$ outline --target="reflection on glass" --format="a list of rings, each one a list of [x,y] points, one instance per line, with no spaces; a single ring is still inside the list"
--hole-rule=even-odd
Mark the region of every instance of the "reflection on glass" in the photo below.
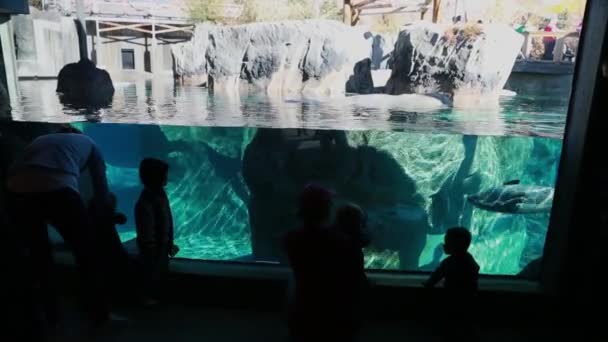
[[[83,129],[101,145],[109,165],[108,173],[112,188],[118,195],[120,209],[130,215],[130,221],[121,231],[122,240],[127,241],[134,237],[132,213],[140,188],[137,172],[138,161],[144,157],[156,157],[169,161],[172,170],[168,191],[175,218],[177,243],[181,248],[179,257],[197,259],[255,261],[283,261],[280,236],[298,224],[295,213],[296,195],[306,182],[316,181],[337,191],[336,203],[355,202],[367,211],[372,244],[365,252],[367,268],[375,269],[427,270],[443,256],[438,249],[446,229],[455,225],[469,226],[474,237],[471,251],[480,264],[484,274],[516,274],[527,264],[541,255],[547,229],[561,141],[556,139],[524,137],[490,137],[374,131],[347,131],[284,129],[224,128],[102,124],[85,124]]]

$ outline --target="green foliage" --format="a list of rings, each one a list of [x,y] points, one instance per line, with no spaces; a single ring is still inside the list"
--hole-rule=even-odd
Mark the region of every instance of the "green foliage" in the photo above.
[[[287,6],[279,0],[278,2],[263,0],[245,0],[243,3],[243,11],[239,21],[246,23],[281,20],[287,18]]]
[[[316,17],[314,6],[314,1],[310,0],[239,0],[234,2],[243,5],[243,12],[238,21],[242,23],[261,22],[283,20],[297,20],[312,19]],[[321,0],[317,18],[341,20],[340,11],[337,7],[334,0]]]
[[[331,0],[326,0],[322,3],[320,11],[320,15],[322,19],[335,20],[342,20],[341,9],[338,8],[335,1]]]
[[[372,25],[372,29],[374,32],[387,33],[398,33],[403,24],[398,15],[392,14],[384,14],[386,15],[377,16]]]
[[[487,0],[489,4],[483,16],[486,22],[500,22],[510,24],[521,24],[521,17],[526,18],[527,25],[535,30],[543,26],[544,21],[548,18],[558,19],[556,23],[558,28],[567,30],[572,29],[576,19],[580,19],[584,13],[586,2],[589,0],[556,0],[549,2],[537,0]]]
[[[565,13],[583,15],[585,10],[586,0],[561,0],[545,8],[551,13],[559,15]]]
[[[560,29],[562,30],[566,29],[570,20],[570,14],[567,9],[563,12],[558,14],[556,26]]]
[[[195,22],[203,22],[210,21],[215,22],[221,20],[223,17],[223,11],[225,3],[225,0],[188,0],[188,9],[189,15],[191,20]]]
[[[296,20],[300,20],[309,19],[313,18],[313,9],[310,2],[305,0],[289,0],[287,5],[288,7],[288,19]]]

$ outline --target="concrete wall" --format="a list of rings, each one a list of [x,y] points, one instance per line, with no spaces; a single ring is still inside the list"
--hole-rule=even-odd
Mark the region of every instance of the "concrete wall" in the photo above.
[[[0,111],[6,111],[12,101],[16,101],[19,95],[18,92],[17,77],[14,46],[14,33],[10,18],[8,15],[0,14],[0,81],[2,84],[2,88],[0,96]]]
[[[540,96],[548,96],[558,98],[570,98],[573,81],[573,74],[557,75],[533,73],[519,73],[513,72],[509,78],[505,87],[507,89],[512,90],[520,94],[534,94]]]
[[[59,16],[58,14],[38,11],[28,15],[22,15],[14,17],[13,23],[17,56],[17,75],[22,78],[47,78],[56,77],[63,66],[69,63],[73,63],[79,60],[79,50],[77,30],[73,18]],[[154,75],[171,76],[173,63],[170,48],[172,42],[177,42],[180,38],[166,39],[169,43],[157,39],[155,53],[153,47],[151,36],[147,39],[139,32],[139,37],[126,35],[113,37],[101,37],[98,43],[94,26],[90,20],[88,27],[87,45],[89,57],[97,63],[99,67],[107,69],[113,78],[119,79],[128,78],[132,76],[147,77]],[[135,57],[135,70],[124,70],[122,66],[121,49],[133,49]],[[150,52],[151,68],[146,70],[144,61],[146,50]]]
[[[79,53],[78,36],[73,18],[59,17],[35,18],[31,16],[20,15],[14,18],[14,22],[17,56],[17,72],[19,77],[56,77],[61,69],[66,64],[79,61]]]
[[[157,46],[153,53],[152,38],[116,37],[112,38],[102,37],[98,43],[96,35],[88,37],[89,54],[92,59],[96,61],[99,67],[106,69],[113,78],[119,78],[130,73],[153,73],[156,75],[164,75],[168,76],[172,75],[172,57],[170,49],[170,45],[157,40]],[[124,49],[130,49],[134,51],[135,66],[135,70],[123,70],[121,52]],[[146,70],[145,58],[147,51],[150,59],[150,69]],[[120,41],[128,39],[130,41]]]

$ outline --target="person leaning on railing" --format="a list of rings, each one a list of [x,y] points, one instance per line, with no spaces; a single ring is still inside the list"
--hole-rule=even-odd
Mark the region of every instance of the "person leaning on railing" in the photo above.
[[[73,253],[82,281],[82,302],[93,328],[107,321],[110,317],[98,272],[98,264],[95,245],[87,209],[79,189],[79,181],[83,173],[88,170],[93,186],[94,193],[93,200],[104,208],[110,196],[106,174],[105,161],[96,143],[76,129],[68,125],[63,127],[56,133],[40,136],[27,147],[21,157],[9,170],[6,184],[9,199],[8,204],[9,215],[21,238],[13,243],[20,244],[29,251],[30,272],[34,275],[31,286],[41,292],[46,319],[51,327],[55,329],[60,325],[58,314],[57,298],[52,281],[52,253],[46,223],[52,224],[57,230]]]

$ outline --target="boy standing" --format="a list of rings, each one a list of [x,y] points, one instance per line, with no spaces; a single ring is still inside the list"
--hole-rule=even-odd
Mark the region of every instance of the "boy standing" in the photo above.
[[[446,289],[447,301],[445,301],[446,321],[444,325],[446,341],[479,341],[479,334],[474,324],[475,304],[475,299],[478,288],[479,266],[472,256],[468,251],[471,241],[471,233],[464,227],[455,227],[447,230],[444,240],[444,250],[448,257],[441,262],[439,266],[431,276],[424,284],[427,287],[434,287],[440,280],[445,279],[444,288]]]
[[[179,250],[173,243],[174,233],[173,219],[168,199],[164,188],[167,184],[169,165],[159,159],[147,158],[141,161],[139,170],[140,178],[144,188],[136,204],[135,211],[137,242],[139,249],[139,258],[142,265],[145,290],[144,297],[144,304],[152,305],[157,303],[156,297],[166,274],[168,270],[169,258],[175,256]]]

